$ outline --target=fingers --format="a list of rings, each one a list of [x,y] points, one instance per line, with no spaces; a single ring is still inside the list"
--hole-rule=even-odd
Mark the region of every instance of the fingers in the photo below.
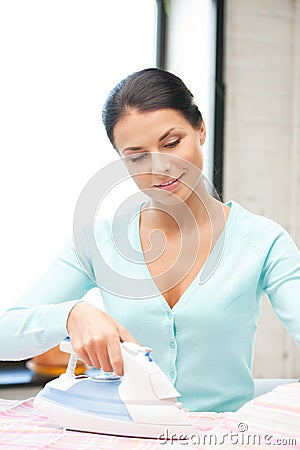
[[[91,365],[96,369],[100,369],[101,367],[101,362],[97,353],[96,349],[93,346],[89,352],[89,357],[91,361],[92,364]]]
[[[109,357],[107,348],[107,344],[101,340],[91,339],[87,342],[79,342],[78,345],[72,343],[76,355],[88,365],[98,369],[102,368],[103,371],[108,372],[113,371],[113,368],[110,362],[110,358]]]
[[[104,341],[102,340],[97,341],[93,340],[85,344],[81,343],[78,345],[72,343],[74,350],[78,357],[88,365],[97,369],[101,369],[105,372],[115,372],[116,375],[121,376],[124,374],[123,369],[123,362],[120,344],[120,340],[138,343],[127,330],[123,329],[122,332],[122,336],[111,336]]]
[[[114,371],[119,376],[123,375],[123,363],[120,345],[120,342],[128,341],[140,344],[126,329],[107,314],[94,306],[83,302],[75,305],[69,314],[67,322],[67,329],[75,352],[87,365],[92,366],[97,369],[102,368],[103,371],[108,372]]]
[[[118,338],[114,338],[109,340],[108,343],[108,347],[107,347],[109,359],[114,372],[116,373],[116,375],[122,376],[123,374],[123,361],[121,352],[119,336]]]
[[[85,349],[81,347],[76,347],[72,342],[72,346],[74,351],[78,358],[88,365],[88,366],[92,366],[93,365],[91,360],[88,355],[88,354]]]

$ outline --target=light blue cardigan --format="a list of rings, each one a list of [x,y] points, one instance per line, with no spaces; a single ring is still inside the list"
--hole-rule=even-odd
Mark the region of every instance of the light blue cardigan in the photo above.
[[[112,233],[111,224],[108,220],[98,220],[93,236],[85,230],[76,241],[76,252],[73,241],[68,242],[50,267],[17,302],[0,317],[0,335],[1,339],[0,360],[24,359],[43,352],[59,343],[66,335],[66,319],[72,307],[92,288],[99,285],[106,312],[127,328],[138,341],[153,348],[154,359],[171,380],[182,395],[181,401],[190,411],[234,411],[253,396],[254,390],[251,368],[256,325],[260,312],[260,300],[262,295],[268,295],[277,314],[294,340],[300,345],[300,254],[294,242],[285,230],[274,221],[251,213],[233,201],[227,203],[231,208],[226,226],[213,249],[204,267],[172,309],[168,305],[153,281],[143,258],[139,233],[139,206],[128,225],[125,219],[122,226],[122,217],[118,220],[116,233]],[[128,257],[117,247],[126,241],[130,243],[135,251]]]

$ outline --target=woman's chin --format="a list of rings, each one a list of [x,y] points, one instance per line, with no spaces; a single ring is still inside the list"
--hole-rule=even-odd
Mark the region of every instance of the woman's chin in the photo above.
[[[148,189],[144,191],[143,192],[154,201],[166,206],[172,206],[179,205],[187,201],[191,194],[191,191],[186,189],[184,190],[185,192],[172,192],[157,188],[152,188],[154,189]]]

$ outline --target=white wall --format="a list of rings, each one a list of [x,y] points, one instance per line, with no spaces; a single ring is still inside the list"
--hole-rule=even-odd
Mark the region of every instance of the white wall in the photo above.
[[[96,171],[116,157],[115,152],[108,142],[101,121],[101,109],[109,90],[123,77],[136,70],[154,65],[155,31],[155,0],[112,0],[108,1],[88,0],[14,0],[0,2],[0,121],[1,125],[0,142],[1,155],[0,174],[1,204],[1,231],[0,236],[2,285],[0,311],[16,299],[40,274],[54,258],[64,241],[72,236],[72,225],[74,208],[78,197],[84,185]]]
[[[300,247],[300,52],[300,0],[227,0],[226,23],[226,60],[225,69],[226,91],[225,138],[225,172],[224,183],[226,200],[233,198],[251,211],[274,219],[287,229]],[[291,340],[275,315],[268,301],[264,301],[257,339],[254,366],[254,375],[261,377],[300,377],[300,350]]]

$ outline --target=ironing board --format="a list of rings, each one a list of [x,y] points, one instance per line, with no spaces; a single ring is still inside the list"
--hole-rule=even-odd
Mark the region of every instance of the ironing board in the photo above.
[[[193,439],[187,442],[179,441],[150,440],[109,436],[63,430],[48,419],[32,408],[33,397],[24,401],[0,400],[0,447],[6,450],[17,449],[45,449],[49,450],[68,449],[76,450],[95,449],[119,450],[138,449],[162,449],[167,448],[176,450],[184,448],[193,449],[217,448],[222,449],[232,448],[237,449],[251,448],[264,449],[271,448],[300,449],[300,383],[292,383],[278,386],[270,392],[255,398],[246,404],[236,412],[215,413],[211,412],[189,413],[196,427],[196,433]]]

